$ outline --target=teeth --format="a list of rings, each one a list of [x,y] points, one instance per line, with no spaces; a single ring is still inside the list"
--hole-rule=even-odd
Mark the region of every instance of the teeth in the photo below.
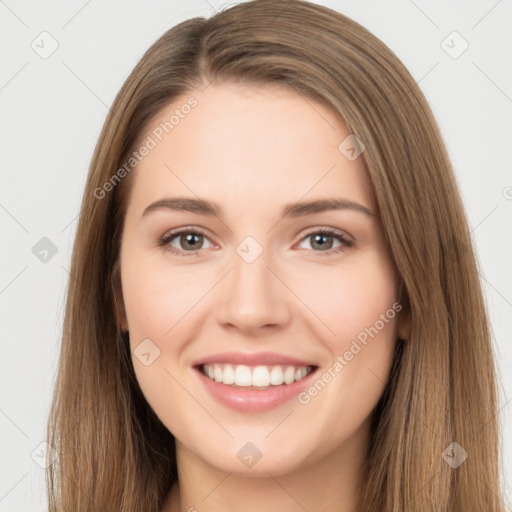
[[[222,382],[225,384],[234,384],[236,381],[236,377],[235,372],[232,366],[230,365],[229,365],[224,368]]]
[[[294,377],[296,381],[299,380],[300,380],[306,376],[308,372],[307,368],[303,367],[301,367],[297,369],[296,368]]]
[[[252,385],[260,387],[266,387],[270,385],[271,379],[268,370],[266,366],[258,366],[254,368],[252,375]]]
[[[203,373],[212,380],[228,385],[236,384],[236,386],[247,387],[253,386],[258,387],[268,387],[272,385],[276,386],[284,384],[289,384],[302,379],[311,372],[311,367],[305,366],[298,367],[277,365],[275,366],[265,366],[263,365],[252,367],[245,365],[215,364],[205,364],[203,367]]]
[[[238,386],[252,386],[252,378],[250,368],[247,366],[241,365],[237,365],[235,371],[235,384]],[[220,366],[214,365],[218,367],[221,374]]]
[[[279,385],[283,384],[284,381],[282,368],[279,366],[274,366],[271,371],[270,374],[270,383],[274,385]]]
[[[295,371],[294,367],[290,366],[289,366],[284,373],[283,379],[286,384],[290,384],[294,382],[295,380]]]

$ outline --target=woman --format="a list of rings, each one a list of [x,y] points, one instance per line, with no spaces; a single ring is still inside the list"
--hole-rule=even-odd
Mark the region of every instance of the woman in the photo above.
[[[74,248],[58,379],[49,424],[48,441],[60,455],[48,469],[49,510],[176,510],[470,511],[504,511],[499,484],[496,380],[488,324],[466,218],[443,142],[425,98],[397,57],[363,27],[331,9],[300,1],[254,0],[223,11],[208,19],[193,18],[169,30],[148,50],[120,90],[103,128],[90,168]]]

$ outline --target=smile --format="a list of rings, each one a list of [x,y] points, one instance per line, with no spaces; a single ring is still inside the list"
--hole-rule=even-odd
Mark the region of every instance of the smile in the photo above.
[[[319,368],[311,361],[299,359],[286,355],[267,352],[263,352],[250,354],[238,352],[225,352],[221,354],[211,355],[195,361],[191,365],[200,387],[216,402],[233,410],[246,413],[259,413],[271,410],[285,404],[311,385]]]

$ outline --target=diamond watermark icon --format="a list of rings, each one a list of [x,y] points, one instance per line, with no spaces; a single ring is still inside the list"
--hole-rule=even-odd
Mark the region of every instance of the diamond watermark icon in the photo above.
[[[159,347],[148,338],[146,338],[135,348],[133,352],[135,357],[145,366],[150,366],[160,355],[160,351]]]
[[[251,236],[247,236],[237,247],[236,250],[237,254],[247,263],[252,263],[261,255],[263,251],[263,247],[257,242],[255,238]]]
[[[449,56],[453,59],[457,59],[469,48],[469,44],[465,38],[457,31],[452,31],[441,43],[441,47],[445,52]]]
[[[262,453],[252,442],[248,442],[237,452],[237,456],[239,459],[246,467],[251,468],[262,458]]]
[[[58,250],[56,245],[52,241],[46,237],[42,237],[32,248],[32,252],[41,262],[46,263],[56,254]]]
[[[55,461],[58,456],[58,452],[49,444],[43,440],[32,452],[31,457],[42,469],[46,469]]]
[[[353,134],[351,134],[341,142],[338,147],[339,150],[348,160],[353,161],[357,159],[361,155],[365,149],[365,145]]]
[[[49,58],[58,48],[59,44],[55,38],[50,34],[46,31],[42,31],[31,43],[31,47],[35,53],[37,53],[39,57],[45,60]]]
[[[442,453],[442,457],[444,461],[448,464],[454,469],[460,466],[467,458],[468,454],[461,445],[456,442],[452,442]]]

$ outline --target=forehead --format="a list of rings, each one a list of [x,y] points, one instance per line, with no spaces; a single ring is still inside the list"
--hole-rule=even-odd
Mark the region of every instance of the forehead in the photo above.
[[[131,204],[141,210],[148,202],[172,195],[197,196],[231,204],[235,208],[265,208],[298,201],[309,196],[316,198],[338,196],[359,202],[371,208],[372,200],[368,178],[362,157],[350,161],[339,148],[340,144],[350,136],[349,130],[329,109],[320,103],[281,86],[253,86],[234,84],[224,84],[185,94],[159,112],[139,139],[151,148],[135,167]]]

